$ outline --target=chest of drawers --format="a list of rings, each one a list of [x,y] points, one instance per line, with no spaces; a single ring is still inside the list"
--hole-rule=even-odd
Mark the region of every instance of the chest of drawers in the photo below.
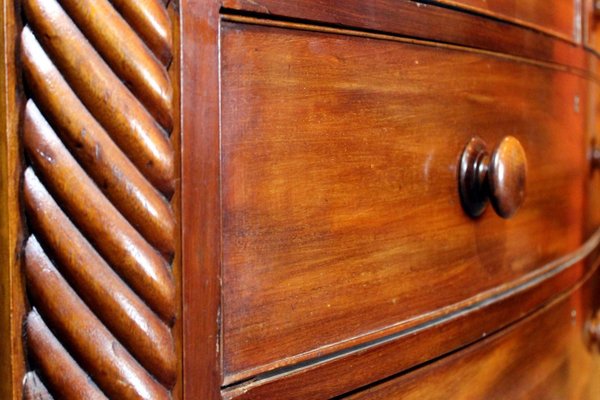
[[[449,1],[217,0],[143,1],[4,0],[3,5],[3,139],[1,151],[1,291],[0,398],[295,399],[354,398],[379,399],[497,398],[600,399],[598,253],[600,246],[599,105],[594,3],[566,1]]]

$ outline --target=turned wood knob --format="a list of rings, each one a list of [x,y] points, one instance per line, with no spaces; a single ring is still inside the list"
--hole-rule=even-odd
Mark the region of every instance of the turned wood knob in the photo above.
[[[588,345],[593,346],[600,346],[600,321],[598,313],[597,313],[587,321],[585,325],[585,337],[586,335]]]
[[[596,321],[591,323],[588,326],[588,333],[591,343],[596,344],[600,344],[600,324]]]
[[[499,144],[490,155],[486,143],[481,139],[476,137],[471,139],[465,148],[460,161],[459,172],[459,188],[462,205],[466,213],[472,217],[478,217],[483,213],[489,200],[498,215],[503,218],[509,218],[513,216],[523,203],[525,196],[527,165],[524,149],[516,138],[509,136],[503,138]]]
[[[593,169],[600,169],[600,150],[597,146],[593,146],[591,152],[591,165]]]

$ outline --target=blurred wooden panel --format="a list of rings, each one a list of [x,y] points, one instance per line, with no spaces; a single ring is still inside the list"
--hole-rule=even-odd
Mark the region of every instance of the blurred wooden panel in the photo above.
[[[526,26],[532,27],[564,39],[580,43],[579,22],[579,4],[572,0],[529,0],[525,1],[519,0],[435,0],[439,3],[479,13]]]
[[[591,341],[587,333],[587,325],[600,300],[598,288],[598,274],[586,286],[499,334],[488,338],[473,346],[427,366],[348,397],[354,400],[397,400],[485,399],[493,400],[512,399],[531,399],[558,400],[567,399],[592,400],[600,398],[600,359],[598,355],[598,344]]]

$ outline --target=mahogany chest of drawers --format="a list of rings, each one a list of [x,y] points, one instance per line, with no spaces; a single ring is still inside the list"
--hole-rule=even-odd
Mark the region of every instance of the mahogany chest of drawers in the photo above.
[[[0,399],[600,399],[600,264],[599,18],[593,1],[359,0],[2,0],[2,141],[0,147],[0,295]]]

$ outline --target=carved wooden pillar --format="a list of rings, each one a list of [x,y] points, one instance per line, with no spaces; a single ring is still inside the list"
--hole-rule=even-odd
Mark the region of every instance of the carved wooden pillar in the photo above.
[[[178,62],[171,63],[175,51],[173,23],[164,0],[22,0],[24,23],[19,47],[26,97],[21,133],[27,161],[22,184],[28,236],[24,243],[23,268],[30,307],[24,327],[27,357],[30,369],[25,378],[23,390],[25,398],[50,395],[59,398],[168,399],[178,379],[179,359],[173,327],[180,310],[179,291],[172,265],[178,263],[178,154],[177,74]]]

